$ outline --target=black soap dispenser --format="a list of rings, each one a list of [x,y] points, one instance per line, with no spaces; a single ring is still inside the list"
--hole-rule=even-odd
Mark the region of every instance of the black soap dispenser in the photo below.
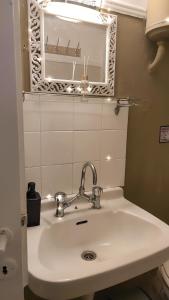
[[[28,218],[27,222],[27,226],[29,227],[36,226],[40,225],[40,217],[41,203],[41,199],[40,195],[35,189],[35,182],[30,182],[28,183],[27,198],[27,218]]]

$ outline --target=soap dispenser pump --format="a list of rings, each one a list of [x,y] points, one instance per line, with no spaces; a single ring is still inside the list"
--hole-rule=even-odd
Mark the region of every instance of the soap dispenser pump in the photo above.
[[[27,226],[29,227],[36,226],[40,225],[40,217],[41,203],[41,199],[40,194],[36,191],[35,186],[35,182],[30,182],[28,183],[27,198],[27,219],[28,217]]]

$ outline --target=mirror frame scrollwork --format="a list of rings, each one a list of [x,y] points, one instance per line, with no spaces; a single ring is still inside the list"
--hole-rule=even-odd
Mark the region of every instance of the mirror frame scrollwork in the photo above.
[[[44,70],[42,60],[43,55],[44,57],[43,50],[41,29],[41,24],[43,24],[43,12],[41,9],[41,3],[37,0],[28,0],[29,24],[29,46],[30,68],[31,92],[40,92],[57,93],[68,94],[67,89],[71,85],[71,94],[81,95],[77,92],[77,88],[79,85],[79,81],[70,81],[55,79],[50,80],[44,77]],[[112,21],[107,28],[107,43],[106,47],[107,51],[106,56],[106,79],[105,83],[95,83],[90,82],[91,89],[90,94],[92,96],[114,96],[115,67],[116,53],[116,40],[117,20],[117,16],[111,14]]]

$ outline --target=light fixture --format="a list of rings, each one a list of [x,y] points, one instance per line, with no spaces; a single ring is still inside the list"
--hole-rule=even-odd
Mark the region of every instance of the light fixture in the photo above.
[[[90,94],[90,93],[92,89],[92,88],[88,80],[88,76],[87,75],[83,75],[82,77],[82,81],[81,79],[79,86],[78,85],[76,89],[80,94],[84,95],[86,95]]]
[[[44,0],[42,8],[43,8],[45,12],[55,15],[61,19],[62,19],[73,22],[87,22],[97,24],[106,24],[108,23],[108,19],[105,15],[100,12],[102,0],[76,0],[68,2],[68,0],[62,1],[60,1]]]
[[[42,57],[41,56],[36,59],[40,62],[42,61]]]
[[[168,16],[165,20],[168,24],[169,22],[169,18]]]
[[[82,89],[80,86],[77,86],[76,91],[77,89],[77,92],[81,93]]]
[[[109,161],[113,158],[109,155],[107,155],[106,158],[107,161]]]
[[[68,89],[66,89],[68,93],[71,93],[73,90],[71,86],[71,85],[66,88]]]
[[[46,199],[50,200],[51,199],[54,197],[50,194],[49,193],[46,197]]]
[[[52,76],[51,78],[50,76],[45,79],[49,82],[53,81],[52,80]]]

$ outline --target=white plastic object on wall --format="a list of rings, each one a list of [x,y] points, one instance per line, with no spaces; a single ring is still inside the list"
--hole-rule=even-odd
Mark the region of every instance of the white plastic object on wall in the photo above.
[[[103,8],[105,8],[114,12],[118,12],[118,13],[132,16],[140,18],[145,18],[146,14],[147,4],[147,0],[104,0],[102,3]]]
[[[157,52],[154,61],[150,64],[148,68],[149,72],[154,72],[164,57],[167,51],[167,40],[169,37],[169,1],[167,0],[149,0],[148,3],[147,13],[146,34],[148,38],[157,43]]]
[[[5,253],[7,248],[8,243],[12,240],[13,235],[10,229],[6,228],[0,228],[0,255]]]

